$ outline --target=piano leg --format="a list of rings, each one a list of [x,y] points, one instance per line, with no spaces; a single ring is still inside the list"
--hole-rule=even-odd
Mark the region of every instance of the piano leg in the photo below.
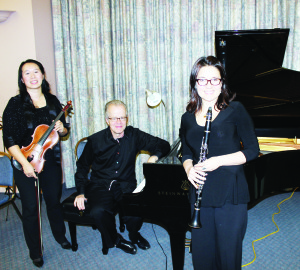
[[[76,227],[76,223],[72,222],[73,221],[68,221],[70,236],[71,236],[72,250],[73,251],[77,251],[78,249],[77,236]]]
[[[184,269],[185,249],[185,243],[186,231],[181,231],[183,232],[167,232],[169,233],[171,249],[172,258],[173,268],[175,270],[182,270]]]

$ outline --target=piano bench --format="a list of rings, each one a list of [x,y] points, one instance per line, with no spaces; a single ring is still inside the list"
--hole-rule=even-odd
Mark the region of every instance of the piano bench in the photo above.
[[[74,206],[74,200],[78,194],[79,193],[75,192],[73,194],[68,197],[62,202],[62,206],[63,210],[64,220],[68,222],[69,229],[70,233],[72,248],[73,251],[77,251],[78,247],[76,226],[79,225],[91,226],[95,231],[97,228],[94,220],[90,213],[91,208],[88,202],[85,203],[85,210],[83,211],[78,210],[78,208]],[[123,222],[122,222],[120,217],[120,226],[119,228],[121,232],[125,232],[125,226]],[[107,248],[104,242],[103,245],[103,250],[107,249]]]

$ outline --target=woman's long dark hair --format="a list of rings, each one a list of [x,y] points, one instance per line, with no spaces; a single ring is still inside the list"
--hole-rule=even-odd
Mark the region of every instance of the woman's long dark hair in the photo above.
[[[232,94],[228,88],[227,83],[225,71],[224,67],[221,63],[216,57],[212,56],[208,56],[206,57],[202,57],[197,60],[193,66],[190,77],[190,85],[191,97],[186,109],[188,111],[191,113],[197,113],[201,108],[202,104],[202,100],[198,93],[196,84],[196,80],[199,72],[202,67],[207,66],[211,66],[215,67],[219,70],[221,77],[222,86],[221,88],[221,92],[215,105],[218,110],[224,110],[235,97],[235,94]]]
[[[27,59],[27,60],[22,62],[19,67],[18,74],[18,83],[20,94],[21,100],[23,104],[25,107],[33,109],[34,107],[33,103],[29,94],[27,91],[26,85],[25,84],[22,80],[22,69],[24,65],[28,63],[32,63],[36,64],[39,68],[41,72],[44,76],[41,87],[42,88],[42,92],[45,96],[46,98],[50,92],[50,86],[46,79],[45,78],[45,70],[42,64],[39,62],[35,60],[31,59]]]

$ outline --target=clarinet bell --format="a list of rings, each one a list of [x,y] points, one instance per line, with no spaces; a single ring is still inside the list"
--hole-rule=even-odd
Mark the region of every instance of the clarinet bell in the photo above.
[[[202,228],[202,226],[200,220],[200,208],[195,208],[193,213],[192,218],[189,224],[188,225],[192,228],[199,229],[197,228]]]

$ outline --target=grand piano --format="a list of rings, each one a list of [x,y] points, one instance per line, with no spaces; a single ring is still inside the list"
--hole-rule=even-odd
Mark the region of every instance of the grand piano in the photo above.
[[[300,72],[286,69],[282,67],[283,60],[289,33],[289,29],[273,29],[265,30],[215,31],[216,56],[224,63],[228,79],[228,83],[231,90],[237,94],[236,99],[242,102],[253,119],[258,137],[267,137],[275,146],[283,142],[277,138],[284,138],[284,146],[290,149],[286,144],[287,140],[292,142],[291,149],[298,149],[293,138],[300,137],[300,90],[298,84],[300,80]],[[144,175],[146,180],[145,188],[140,192],[124,196],[124,211],[126,215],[141,216],[147,221],[161,226],[169,232],[173,266],[173,269],[184,269],[185,236],[190,218],[190,209],[187,196],[189,187],[186,174],[180,161],[180,141],[179,139],[172,145],[170,154],[154,164],[143,164]],[[300,183],[298,175],[298,166],[300,158],[300,151],[294,150],[276,152],[264,151],[262,156],[244,166],[250,192],[250,198],[249,209],[268,196],[294,188]]]
[[[215,36],[216,55],[221,61],[225,67],[228,80],[228,85],[232,92],[236,93],[235,99],[243,103],[253,120],[257,137],[260,143],[261,155],[258,159],[248,163],[244,166],[251,197],[249,209],[265,198],[278,193],[292,190],[300,184],[299,171],[298,167],[300,158],[299,144],[300,132],[300,88],[299,84],[300,78],[300,72],[282,67],[290,29],[277,29],[250,30],[216,31]]]

